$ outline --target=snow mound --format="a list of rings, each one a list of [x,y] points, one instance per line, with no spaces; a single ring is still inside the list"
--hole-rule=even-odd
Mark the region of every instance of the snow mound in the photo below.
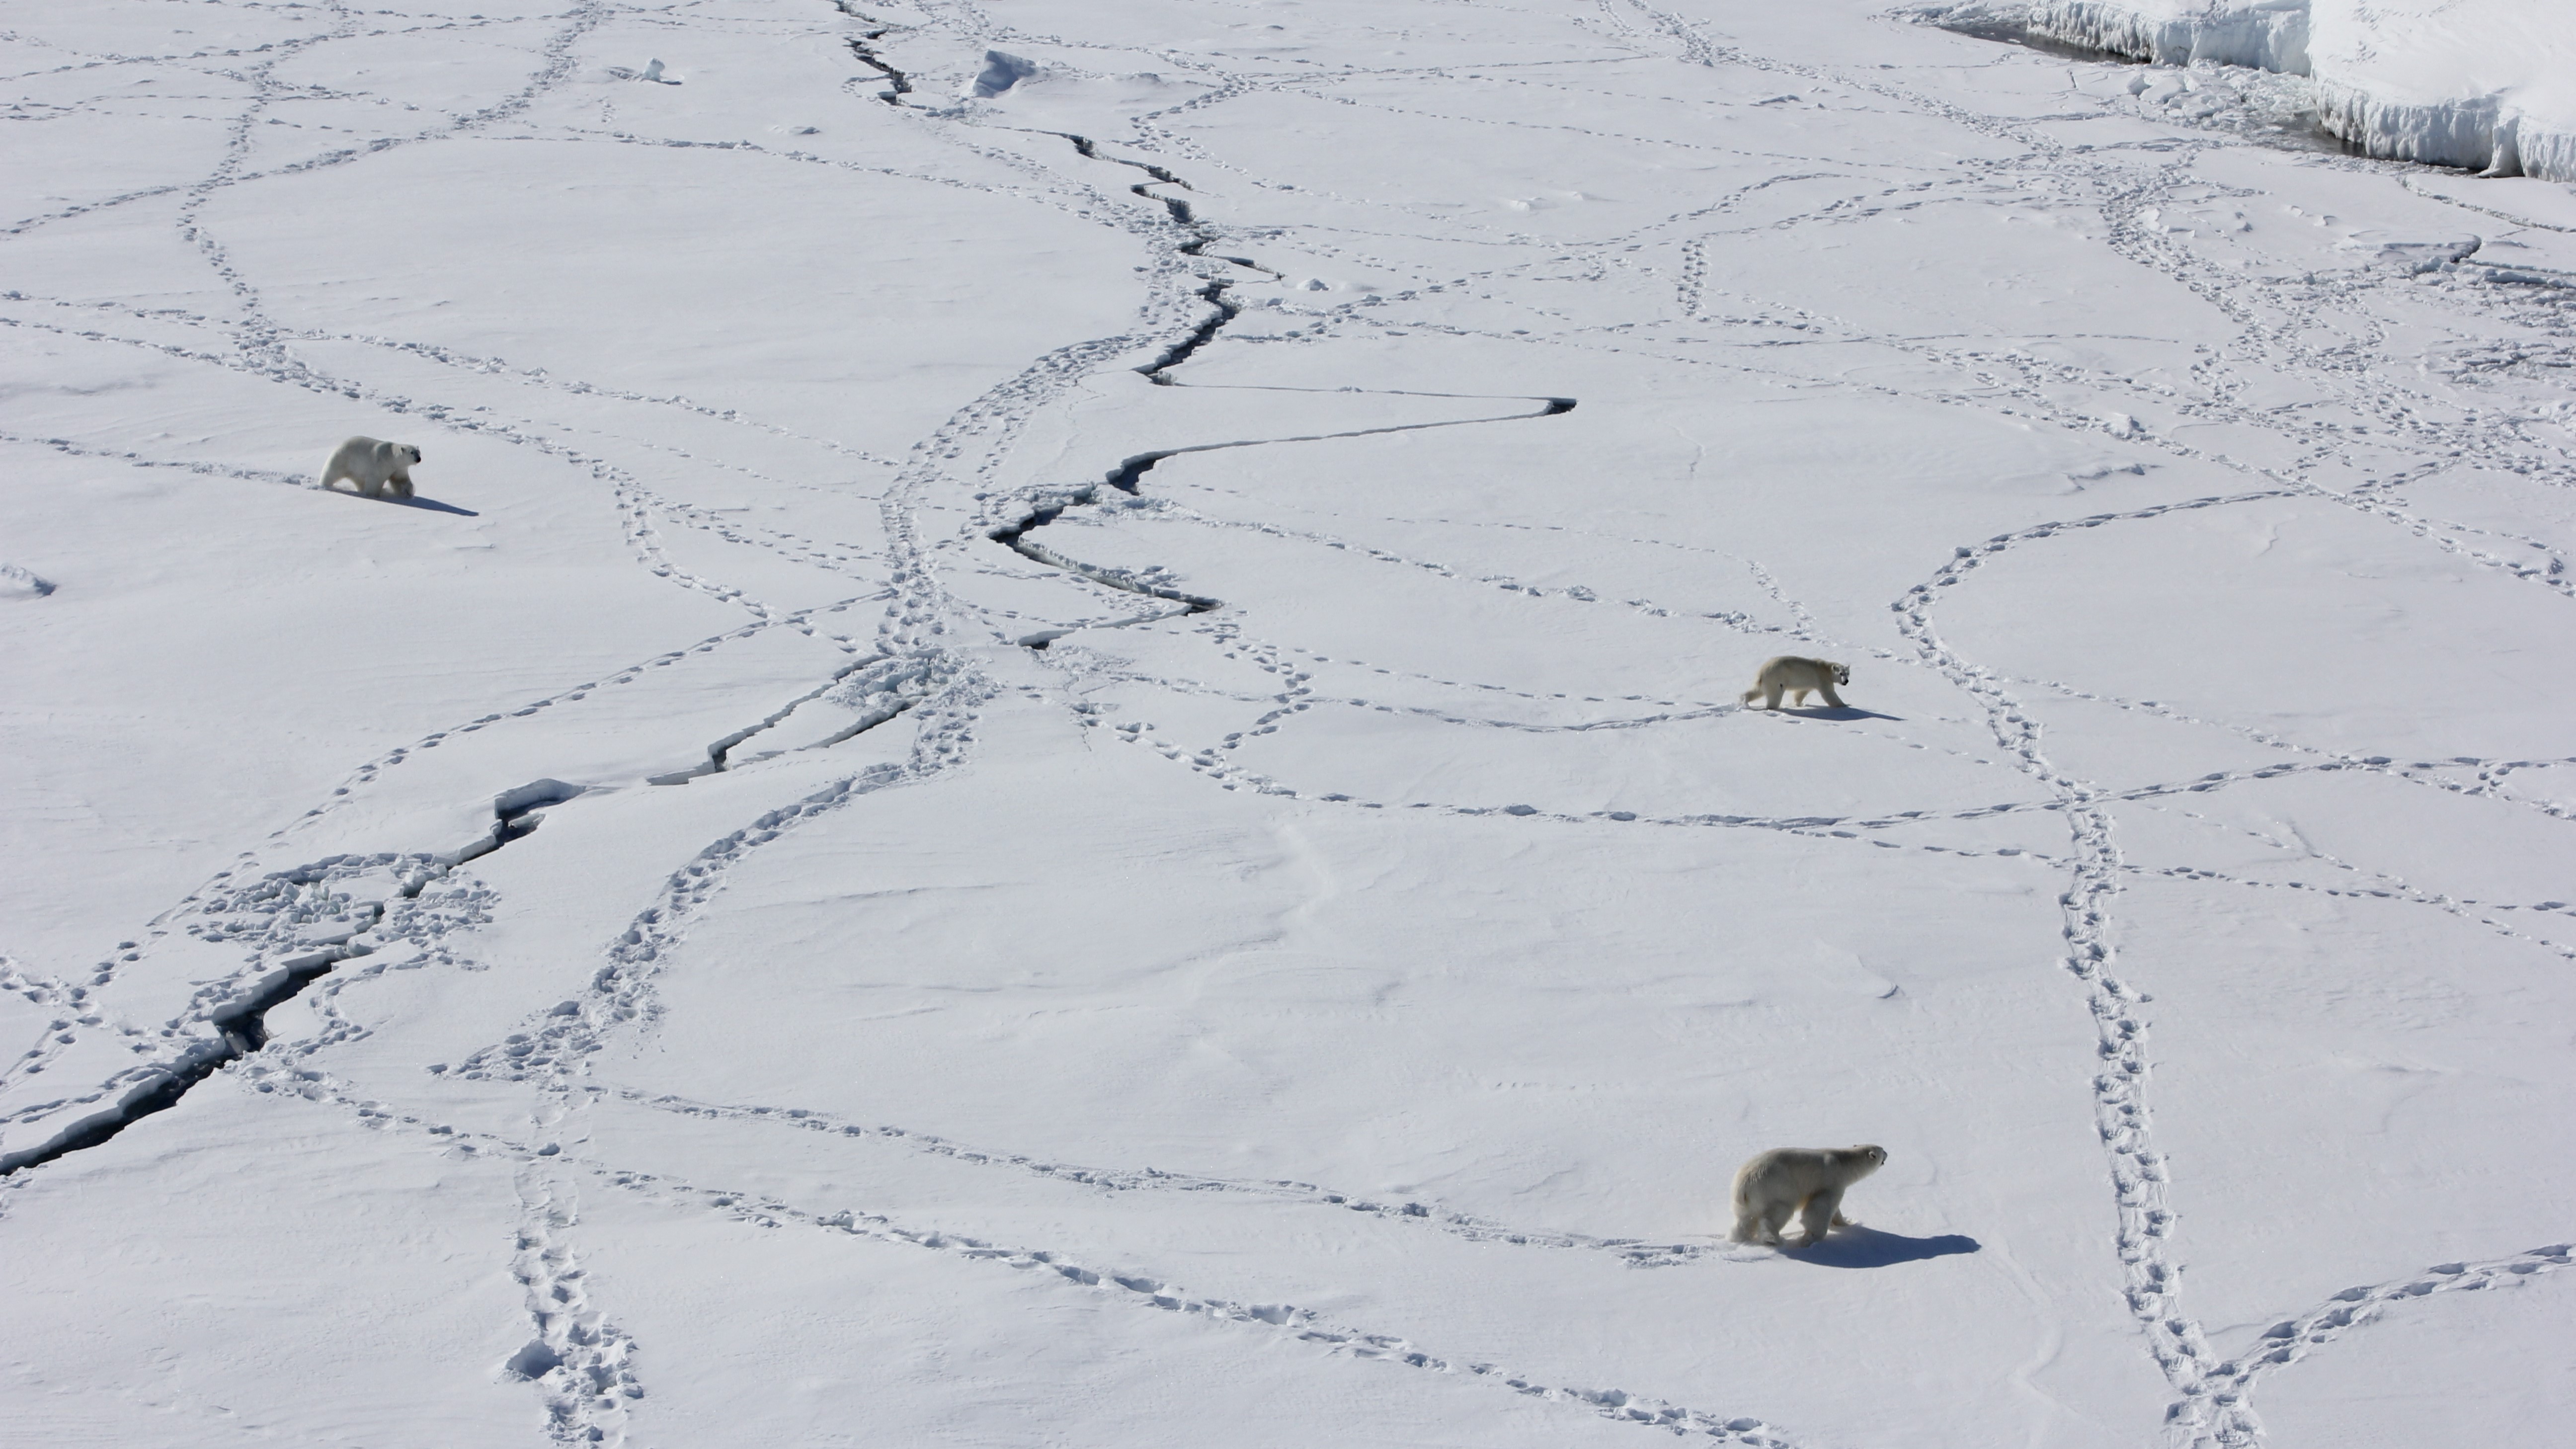
[[[2576,181],[2576,7],[2517,0],[1968,0],[1920,12],[1939,25],[1973,34],[2050,40],[2159,64],[2225,63],[2309,77],[2323,126],[2375,157],[2456,166],[2491,174]]]
[[[54,593],[55,584],[17,565],[0,564],[0,599],[41,598]]]
[[[1017,84],[1035,77],[1041,68],[1035,62],[995,50],[986,50],[984,69],[976,76],[965,93],[969,98],[990,99],[999,96]]]

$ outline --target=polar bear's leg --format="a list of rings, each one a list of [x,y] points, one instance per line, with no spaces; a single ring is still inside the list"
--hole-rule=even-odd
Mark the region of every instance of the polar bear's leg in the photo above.
[[[1805,707],[1805,702],[1811,691],[1809,687],[1803,686],[1791,686],[1789,691],[1793,707],[1800,708]]]
[[[1762,1234],[1761,1212],[1749,1205],[1745,1205],[1738,1210],[1735,1224],[1729,1235],[1730,1241],[1741,1244],[1760,1242]]]
[[[1839,1186],[1817,1190],[1801,1206],[1801,1217],[1805,1243],[1812,1245],[1823,1241],[1831,1224],[1840,1220],[1839,1205],[1845,1190]]]
[[[406,472],[397,471],[388,478],[388,491],[392,497],[401,500],[411,500],[414,496],[413,485]]]
[[[1823,698],[1828,706],[1838,709],[1847,708],[1835,691],[1832,683],[1829,679],[1820,683],[1819,688]]]
[[[1759,1241],[1767,1245],[1778,1246],[1781,1241],[1781,1232],[1795,1211],[1795,1204],[1792,1200],[1776,1198],[1763,1204],[1760,1236]]]
[[[1784,686],[1776,682],[1766,682],[1763,687],[1765,696],[1764,708],[1768,710],[1776,710],[1780,708]]]

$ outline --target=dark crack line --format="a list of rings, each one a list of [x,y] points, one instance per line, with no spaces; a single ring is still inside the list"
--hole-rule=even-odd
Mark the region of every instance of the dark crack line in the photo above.
[[[835,0],[835,5],[845,16],[878,27],[846,39],[845,45],[859,62],[878,72],[890,87],[878,93],[876,98],[890,105],[901,106],[907,104],[902,98],[913,91],[913,87],[905,73],[887,62],[874,47],[874,43],[899,27],[877,21],[853,8],[846,0]]]
[[[270,1041],[265,1016],[347,961],[372,954],[375,948],[358,939],[382,923],[390,902],[415,900],[427,886],[465,864],[529,836],[542,819],[540,807],[561,803],[583,793],[582,787],[543,778],[496,796],[493,823],[485,835],[436,860],[432,867],[401,882],[389,899],[368,904],[364,921],[341,942],[285,960],[258,981],[250,992],[206,1013],[203,1019],[219,1034],[216,1040],[201,1044],[175,1062],[159,1066],[143,1084],[127,1092],[114,1106],[80,1119],[35,1148],[0,1155],[0,1177],[48,1164],[72,1153],[102,1146],[142,1119],[170,1109],[220,1069],[264,1048]],[[291,877],[316,867],[308,866],[281,873]]]
[[[1528,399],[1542,404],[1537,411],[1491,418],[1453,419],[1268,439],[1239,440],[1148,451],[1125,458],[1097,483],[1046,498],[1016,521],[991,530],[986,536],[1028,559],[1111,588],[1181,604],[1189,615],[1222,608],[1221,600],[1152,583],[1126,571],[1083,563],[1028,538],[1029,533],[1057,522],[1070,507],[1097,505],[1103,487],[1133,496],[1140,496],[1142,475],[1166,459],[1182,455],[1280,443],[1309,442],[1556,416],[1572,411],[1579,403],[1571,397],[1543,396]],[[1195,294],[1212,308],[1208,316],[1137,371],[1157,386],[1181,386],[1171,372],[1216,338],[1244,309],[1227,295],[1234,282],[1223,278],[1208,278]],[[1199,259],[1216,237],[1183,200],[1149,195],[1147,185],[1170,185],[1192,190],[1184,179],[1160,165],[1100,155],[1093,139],[1071,132],[1043,131],[1069,142],[1080,156],[1146,171],[1154,180],[1129,188],[1136,195],[1165,205],[1175,223],[1194,234],[1176,250],[1182,255]],[[1029,635],[1020,642],[1040,650],[1069,631],[1051,630]],[[1226,257],[1221,259],[1276,278],[1285,275],[1250,259]],[[1398,390],[1393,395],[1452,397],[1475,396]]]

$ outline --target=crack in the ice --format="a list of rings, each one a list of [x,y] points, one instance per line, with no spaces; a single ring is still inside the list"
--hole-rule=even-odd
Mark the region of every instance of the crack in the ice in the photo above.
[[[99,1097],[127,1086],[112,1105],[81,1117],[30,1148],[0,1154],[0,1177],[43,1165],[112,1140],[136,1122],[171,1108],[218,1070],[268,1046],[266,1015],[347,961],[372,954],[377,948],[362,938],[374,932],[395,904],[416,899],[426,887],[459,867],[527,836],[542,819],[539,808],[572,799],[582,788],[547,778],[504,792],[493,801],[493,823],[485,835],[441,856],[335,857],[276,873],[222,898],[225,910],[243,890],[278,903],[267,915],[290,931],[309,920],[315,906],[336,907],[338,924],[301,941],[316,948],[272,961],[255,951],[253,965],[267,968],[200,988],[193,1018],[208,1033],[170,1059],[133,1069],[104,1085]],[[382,900],[360,903],[327,892],[329,882],[388,867],[397,868],[393,890]],[[8,1120],[53,1112],[61,1103],[44,1103],[8,1114]],[[306,901],[309,886],[326,888],[320,901]],[[186,1019],[174,1019],[164,1036],[176,1036]]]
[[[1111,588],[1181,604],[1190,615],[1222,608],[1221,600],[1180,590],[1124,570],[1077,561],[1027,537],[1031,532],[1056,522],[1070,507],[1099,505],[1101,488],[1138,496],[1143,475],[1162,461],[1181,455],[1274,444],[1345,439],[1473,424],[1558,416],[1575,409],[1577,399],[1550,396],[1527,399],[1542,404],[1537,411],[1493,418],[1444,420],[1267,439],[1238,440],[1147,451],[1126,457],[1097,483],[1069,489],[1039,489],[1026,499],[1026,510],[1017,518],[989,529],[985,536],[1034,561]],[[1171,374],[1241,314],[1242,306],[1227,295],[1232,281],[1208,277],[1194,295],[1211,305],[1209,315],[1136,371],[1158,386],[1179,385]],[[1176,225],[1191,233],[1177,253],[1195,258],[1218,237],[1182,200],[1149,196],[1143,183],[1130,189],[1144,199],[1162,201]],[[1189,188],[1187,182],[1167,169],[1148,163],[1100,155],[1092,139],[1069,132],[1045,132],[1070,142],[1082,157],[1145,170],[1159,183]],[[1041,649],[1069,631],[1052,630],[1026,636],[1022,642]],[[1246,258],[1224,259],[1275,277],[1284,275]]]
[[[846,47],[859,62],[878,72],[889,87],[875,95],[877,99],[891,105],[905,105],[903,98],[914,89],[908,77],[883,58],[875,44],[898,27],[880,22],[855,8],[850,0],[832,0],[836,7],[843,15],[876,28],[845,38]]]

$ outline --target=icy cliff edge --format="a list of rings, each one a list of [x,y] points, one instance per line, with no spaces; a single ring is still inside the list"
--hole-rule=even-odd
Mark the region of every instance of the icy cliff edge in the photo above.
[[[1983,34],[2019,34],[2160,64],[2227,63],[2309,77],[2323,125],[2373,156],[2462,167],[2491,174],[2576,182],[2576,7],[2522,0],[1966,0],[1927,7],[1919,13],[1943,26]]]

